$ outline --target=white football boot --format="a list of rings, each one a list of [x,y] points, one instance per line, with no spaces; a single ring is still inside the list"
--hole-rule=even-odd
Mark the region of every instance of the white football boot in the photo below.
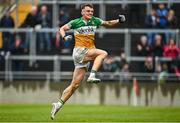
[[[90,83],[100,83],[102,81],[100,79],[93,77],[88,77],[87,82]]]
[[[61,106],[57,103],[52,103],[51,117],[52,121],[55,117],[56,113],[60,110]]]

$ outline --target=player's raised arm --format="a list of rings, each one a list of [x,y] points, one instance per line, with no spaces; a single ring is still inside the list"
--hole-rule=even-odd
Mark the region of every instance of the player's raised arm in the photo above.
[[[118,19],[106,21],[103,21],[102,26],[109,27],[117,25],[117,24],[125,22],[126,20],[124,15],[120,15],[119,14]]]
[[[59,32],[62,37],[64,41],[68,41],[72,39],[72,35],[66,35],[66,31],[70,30],[70,26],[69,28],[68,24],[63,25],[61,28],[60,26]]]

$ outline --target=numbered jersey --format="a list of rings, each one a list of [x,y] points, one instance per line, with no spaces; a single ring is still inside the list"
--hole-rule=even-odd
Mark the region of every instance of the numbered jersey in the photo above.
[[[95,32],[97,27],[101,25],[103,22],[104,21],[99,18],[93,16],[87,23],[82,17],[80,18],[78,18],[69,22],[68,25],[70,29],[74,29],[75,43],[75,47],[93,48],[95,48],[94,42],[95,36]]]

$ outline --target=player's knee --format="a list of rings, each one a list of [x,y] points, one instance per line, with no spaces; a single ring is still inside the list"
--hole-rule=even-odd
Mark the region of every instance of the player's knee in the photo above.
[[[104,50],[102,54],[103,58],[106,58],[108,55],[109,54],[105,51]]]

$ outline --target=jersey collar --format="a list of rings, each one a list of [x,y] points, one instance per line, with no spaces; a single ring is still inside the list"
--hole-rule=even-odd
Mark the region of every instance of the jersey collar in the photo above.
[[[91,23],[91,21],[93,17],[92,15],[92,17],[89,21],[85,21],[82,16],[81,19],[85,24],[86,26],[90,21]]]

